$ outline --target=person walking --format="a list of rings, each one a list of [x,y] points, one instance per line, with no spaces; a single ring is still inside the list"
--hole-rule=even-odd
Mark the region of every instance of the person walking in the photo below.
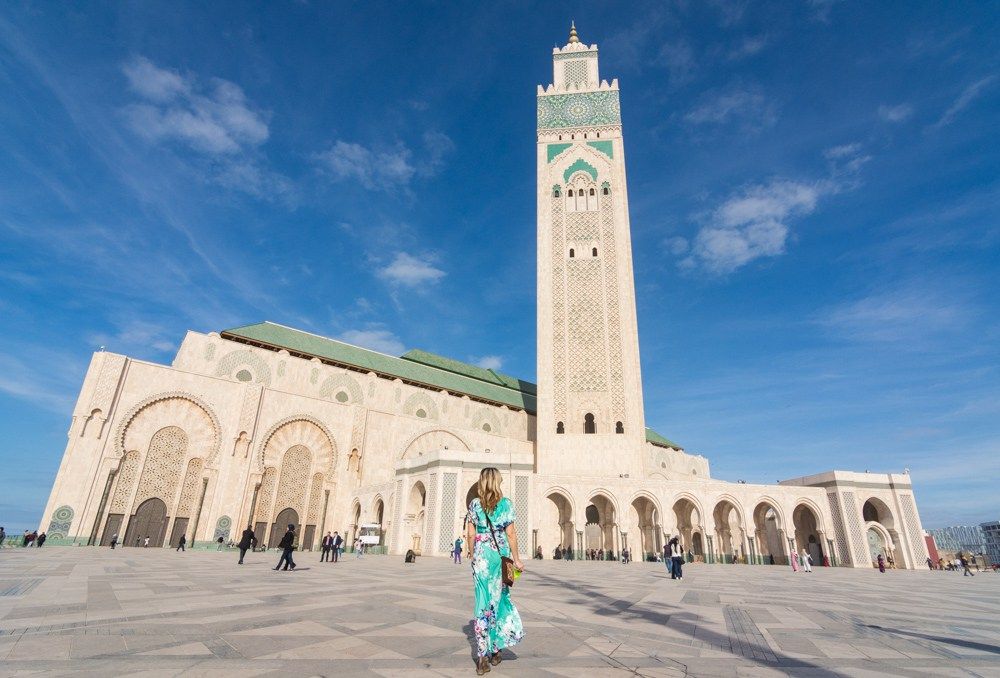
[[[960,555],[959,560],[960,564],[963,569],[963,576],[975,576],[971,571],[968,560],[964,555]]]
[[[180,540],[179,538],[177,549],[176,547],[175,552],[180,551],[186,551],[185,547],[186,543],[186,535],[181,535]]]
[[[880,573],[884,573],[886,569],[886,562],[885,558],[883,554],[879,553],[877,557],[877,565]]]
[[[222,551],[224,547],[224,537],[220,536],[216,539],[217,545],[217,551]]]
[[[361,559],[363,555],[363,549],[364,545],[359,535],[354,542],[354,547],[356,559]]]
[[[682,581],[683,575],[684,552],[678,537],[674,537],[670,543],[670,559],[672,567],[672,578]]]
[[[467,516],[466,551],[472,565],[475,599],[474,618],[472,622],[477,652],[477,675],[482,675],[490,670],[490,664],[497,665],[502,661],[501,650],[513,646],[523,638],[524,632],[519,613],[510,598],[510,586],[503,581],[502,558],[511,558],[515,569],[523,572],[515,527],[516,513],[513,504],[501,491],[502,476],[496,467],[487,467],[481,471],[478,483],[478,494],[469,504]]]
[[[340,552],[342,548],[343,540],[339,533],[335,531],[333,537],[332,554],[334,563],[339,561]]]
[[[238,563],[240,565],[244,564],[244,558],[247,551],[252,548],[256,548],[258,541],[250,524],[248,524],[245,530],[242,532],[240,541],[238,545],[240,553]]]
[[[812,560],[811,556],[803,547],[801,554],[800,562],[802,566],[804,572],[812,572],[811,564]]]
[[[114,533],[111,538],[110,545],[111,550],[114,550],[116,548],[118,541],[119,538],[118,533]]]
[[[460,535],[455,539],[453,550],[453,562],[456,564],[462,564],[462,555],[463,541]]]
[[[791,553],[790,563],[792,571],[797,572],[799,568],[799,564],[798,553],[794,549]]]
[[[929,569],[930,570],[934,570],[934,564],[931,558],[929,556],[926,560],[926,563]]]
[[[150,542],[150,538],[148,535],[144,538],[143,545],[144,548],[148,548]]]
[[[43,532],[38,536],[37,541],[37,547],[40,548],[42,547],[47,539],[47,536],[45,532]]]
[[[5,540],[7,535],[4,527],[0,526],[0,548],[4,547]]]
[[[292,553],[294,549],[295,529],[295,524],[289,524],[286,532],[278,544],[278,548],[282,549],[282,554],[277,565],[274,569],[275,571],[283,568],[286,572],[289,568],[294,572],[296,565],[292,557]]]
[[[326,536],[323,537],[321,544],[321,562],[330,562],[331,552],[333,545],[333,538],[331,532],[328,532]]]

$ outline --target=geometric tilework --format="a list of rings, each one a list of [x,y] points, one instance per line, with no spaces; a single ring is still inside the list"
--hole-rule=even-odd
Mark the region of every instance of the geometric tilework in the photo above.
[[[592,125],[617,125],[621,123],[620,113],[619,94],[618,90],[604,90],[600,91],[553,95],[537,96],[537,130],[571,128]]]
[[[911,543],[911,549],[914,560],[914,566],[919,566],[919,561],[926,557],[925,544],[917,527],[917,519],[915,505],[912,494],[900,494],[900,501],[902,508],[904,522],[909,539]]]
[[[583,87],[587,85],[588,79],[587,59],[567,61],[564,64],[564,84],[568,87]]]
[[[279,512],[287,508],[294,508],[301,516],[303,512],[311,462],[311,455],[308,449],[301,445],[295,445],[286,451],[282,458],[280,478],[275,506],[275,511]]]
[[[600,227],[598,221],[598,213],[591,211],[589,212],[581,211],[567,214],[565,219],[566,227],[566,240],[573,241],[581,240],[586,241],[597,240],[600,235]]]
[[[842,517],[842,513],[837,503],[836,493],[829,493],[827,496],[829,503],[835,533],[836,537],[837,549],[844,564],[853,564],[853,555],[851,550],[848,546],[848,542]]]
[[[515,526],[518,539],[519,554],[527,554],[530,549],[530,544],[528,540],[528,526],[530,521],[529,508],[529,477],[520,475],[514,478],[514,496]]]
[[[854,563],[861,563],[870,557],[868,550],[866,541],[863,534],[859,516],[859,511],[854,492],[844,491],[842,495],[844,510],[847,518],[849,533],[853,547],[854,559]]]
[[[600,259],[589,258],[568,260],[568,307],[569,389],[575,392],[602,392],[607,389],[606,354],[604,303],[602,292],[603,284]]]
[[[438,551],[444,553],[450,552],[453,547],[453,535],[455,516],[455,509],[457,498],[457,473],[444,473],[442,487],[441,510]]]
[[[437,510],[438,478],[438,473],[431,473],[426,491],[426,510],[424,515],[425,529],[421,544],[421,551],[429,555],[433,549],[432,539],[434,531],[434,518]]]
[[[625,401],[623,355],[624,349],[621,328],[619,289],[617,275],[617,259],[612,196],[601,197],[601,220],[603,228],[602,242],[604,250],[605,272],[605,289],[607,306],[607,323],[609,350],[610,393],[612,421],[620,421],[627,425]]]
[[[553,197],[551,222],[552,226],[552,310],[554,415],[556,421],[566,422],[567,416],[566,351],[566,298],[565,294],[566,284],[564,273],[566,244],[564,237],[564,202],[562,198]],[[552,422],[546,422],[550,427]]]
[[[130,451],[123,458],[119,465],[117,476],[117,482],[114,495],[109,508],[109,513],[123,514],[127,512],[129,500],[139,473],[140,463],[140,454],[136,451]]]
[[[204,461],[199,458],[193,458],[189,462],[176,512],[174,513],[178,517],[190,517],[192,508],[198,491],[202,485],[200,476]]]
[[[48,539],[61,538],[66,538],[69,534],[74,515],[73,509],[67,505],[62,505],[53,512],[49,526],[46,535]]]
[[[232,525],[232,519],[228,516],[223,515],[218,519],[213,536],[213,541],[216,541],[220,537],[227,541],[229,537]]]
[[[152,436],[146,457],[133,506],[137,507],[149,498],[158,497],[169,507],[173,504],[174,498],[180,479],[180,475],[188,444],[188,437],[183,430],[175,426],[169,426],[161,429]]]
[[[401,522],[403,498],[402,489],[403,491],[403,481],[398,479],[396,486],[394,506],[393,529],[391,535],[391,540],[390,549],[397,549],[402,538],[402,529]]]

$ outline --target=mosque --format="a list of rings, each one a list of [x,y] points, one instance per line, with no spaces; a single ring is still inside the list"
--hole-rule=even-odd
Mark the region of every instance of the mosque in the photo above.
[[[618,81],[600,79],[597,46],[581,43],[574,27],[565,46],[553,49],[553,81],[537,90],[537,384],[420,350],[391,356],[267,321],[208,334],[188,332],[170,366],[107,352],[94,353],[72,415],[67,444],[40,526],[52,544],[106,545],[116,533],[127,547],[149,535],[152,546],[175,545],[182,535],[199,547],[235,538],[249,523],[263,544],[275,545],[288,522],[299,526],[299,549],[313,549],[325,532],[337,530],[351,541],[361,525],[376,525],[377,552],[445,555],[458,534],[481,468],[498,466],[517,513],[516,529],[525,555],[540,548],[547,559],[559,545],[579,553],[599,548],[616,555],[627,547],[636,559],[659,552],[667,535],[680,535],[684,548],[700,561],[787,564],[792,552],[809,552],[815,564],[869,568],[880,552],[902,568],[922,567],[928,553],[909,475],[834,470],[764,486],[712,479],[708,461],[645,426]]]

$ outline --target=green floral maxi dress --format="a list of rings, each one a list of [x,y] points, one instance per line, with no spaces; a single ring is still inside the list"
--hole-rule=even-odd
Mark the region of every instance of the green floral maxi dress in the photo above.
[[[511,601],[509,587],[502,584],[501,555],[512,557],[505,530],[516,518],[514,508],[509,498],[503,497],[490,515],[500,549],[499,554],[493,540],[483,507],[478,498],[473,499],[469,506],[467,521],[473,525],[476,532],[471,563],[473,575],[475,598],[475,616],[473,624],[478,656],[487,657],[500,650],[514,645],[523,638],[524,633],[519,613]]]

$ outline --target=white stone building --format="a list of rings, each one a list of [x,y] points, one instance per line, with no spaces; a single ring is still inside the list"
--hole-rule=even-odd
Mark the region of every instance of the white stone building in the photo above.
[[[887,553],[900,568],[922,566],[927,554],[909,476],[834,471],[771,485],[736,484],[711,478],[708,462],[645,427],[618,82],[599,79],[597,46],[580,43],[574,30],[567,45],[553,50],[553,84],[538,89],[537,182],[538,258],[538,385],[417,350],[396,358],[267,322],[209,334],[189,332],[169,367],[106,352],[94,355],[74,410],[67,447],[41,524],[53,543],[105,544],[117,533],[127,546],[148,535],[154,545],[173,544],[184,533],[199,546],[233,538],[249,523],[264,543],[274,544],[288,522],[300,525],[301,547],[312,549],[326,531],[338,530],[350,538],[361,523],[381,524],[385,551],[445,554],[457,536],[480,468],[499,466],[518,513],[517,528],[525,554],[540,547],[547,559],[560,544],[576,552],[630,548],[634,556],[659,552],[666,536],[678,534],[694,559],[785,564],[791,551],[809,550],[815,562],[869,568],[877,551]]]

